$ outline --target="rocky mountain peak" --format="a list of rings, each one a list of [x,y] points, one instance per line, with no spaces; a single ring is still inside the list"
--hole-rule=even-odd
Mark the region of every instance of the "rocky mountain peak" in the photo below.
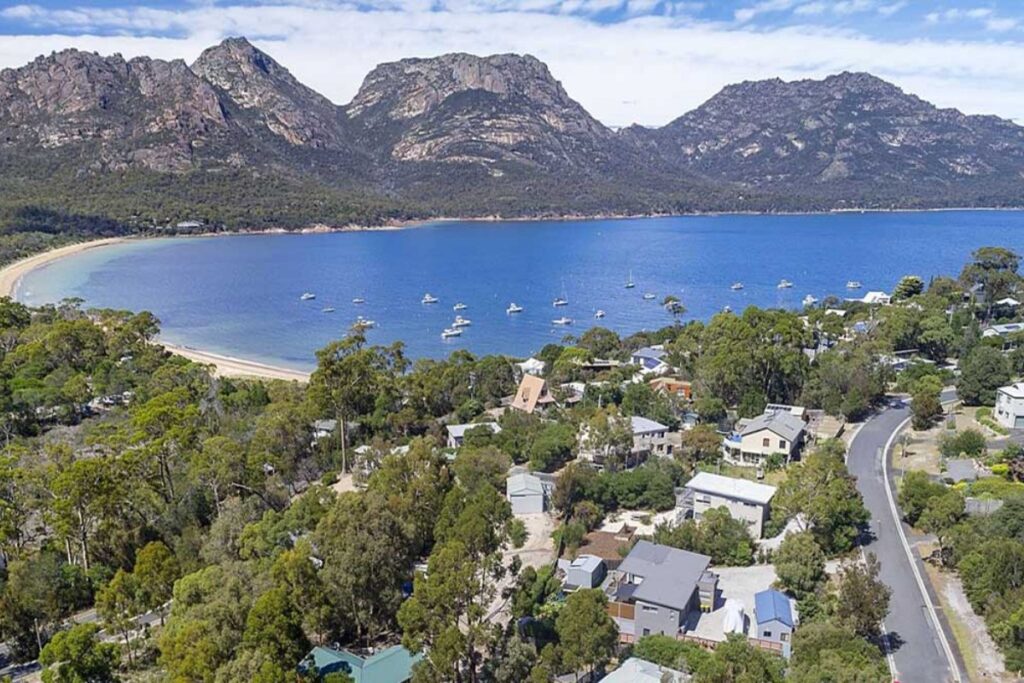
[[[195,73],[224,92],[233,103],[250,114],[272,132],[294,145],[303,146],[335,148],[341,145],[345,136],[340,126],[340,113],[336,106],[324,97],[299,82],[289,71],[244,38],[230,38],[204,51],[191,67]]]

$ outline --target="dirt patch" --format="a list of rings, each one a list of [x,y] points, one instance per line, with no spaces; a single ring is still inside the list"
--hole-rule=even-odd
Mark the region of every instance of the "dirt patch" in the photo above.
[[[953,572],[946,571],[927,561],[925,561],[926,573],[938,597],[945,616],[952,630],[966,667],[969,680],[1013,681],[1018,679],[1006,672],[1003,657],[988,632],[983,618],[975,613],[965,595],[961,581]],[[923,556],[930,553],[933,544],[920,544],[917,549]]]

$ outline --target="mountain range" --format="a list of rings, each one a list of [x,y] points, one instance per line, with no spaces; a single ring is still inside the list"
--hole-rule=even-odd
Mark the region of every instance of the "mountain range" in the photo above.
[[[232,38],[204,51],[194,63],[102,55],[71,49],[39,57],[23,67],[0,71],[0,220],[9,230],[93,220],[143,227],[191,221],[232,228],[299,227],[443,217],[616,215],[708,211],[774,211],[1024,205],[1024,129],[1008,120],[940,109],[868,73],[842,73],[819,80],[746,82],[728,86],[699,107],[659,128],[610,129],[574,101],[542,62],[530,56],[453,54],[381,64],[369,73],[351,103],[338,106],[298,81],[289,71],[243,38]]]

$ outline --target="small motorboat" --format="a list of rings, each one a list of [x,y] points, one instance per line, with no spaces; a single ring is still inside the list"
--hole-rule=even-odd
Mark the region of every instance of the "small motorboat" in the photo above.
[[[557,297],[557,298],[553,300],[552,305],[556,307],[566,306],[568,303],[567,299],[561,297]]]
[[[461,302],[457,302],[453,307],[454,312],[455,311],[459,311],[467,309],[467,305]]]
[[[334,313],[336,309],[332,306],[327,306],[323,308],[322,307],[322,312],[325,313]]]
[[[805,307],[812,306],[816,305],[818,303],[818,299],[812,295],[808,294],[803,298],[802,302]]]
[[[643,294],[643,299],[646,300],[654,300],[656,297],[656,295],[648,292],[648,293]]]
[[[740,282],[736,282],[732,284],[730,288],[734,291],[738,291],[744,289],[744,284]]]
[[[523,307],[513,302],[509,304],[505,312],[509,314],[519,313],[523,311]]]
[[[778,289],[787,289],[793,287],[793,283],[786,279],[782,279],[777,286]]]
[[[304,301],[313,300],[316,298],[316,294],[309,292],[305,292],[300,296],[300,300]]]
[[[421,300],[421,303],[426,304],[433,304],[438,303],[439,299],[435,297],[428,292],[423,297]]]
[[[352,303],[357,305],[365,303],[365,299],[358,297],[352,299]]]
[[[862,283],[860,281],[853,280],[846,282],[846,289],[859,289],[862,287]]]
[[[458,328],[446,328],[441,332],[441,337],[444,338],[458,337],[462,335],[462,330]]]
[[[600,309],[596,311],[594,316],[596,319],[600,319],[604,318],[606,314],[604,310]]]
[[[367,319],[359,315],[356,320],[353,324],[353,328],[364,330],[373,328],[377,325],[374,320]]]
[[[471,320],[464,318],[461,316],[456,316],[456,317],[451,326],[453,328],[457,328],[466,327],[472,325]]]
[[[732,312],[731,306],[727,305],[723,307],[722,312],[727,314]]]
[[[570,318],[564,316],[551,321],[555,325],[565,326],[573,324],[573,320]]]

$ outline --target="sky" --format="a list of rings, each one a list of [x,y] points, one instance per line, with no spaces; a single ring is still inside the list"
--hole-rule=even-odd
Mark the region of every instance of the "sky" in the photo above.
[[[203,49],[229,36],[245,36],[290,70],[296,77],[340,105],[352,99],[365,75],[380,62],[460,51],[483,55],[503,52],[530,53],[545,62],[571,95],[606,125],[662,125],[703,102],[727,84],[746,80],[820,78],[843,70],[868,71],[934,103],[973,114],[994,114],[1024,123],[1024,0],[501,0],[154,0],[131,4],[115,0],[61,0],[30,2],[0,0],[0,68],[21,66],[38,55],[70,47],[112,54],[193,61]]]

